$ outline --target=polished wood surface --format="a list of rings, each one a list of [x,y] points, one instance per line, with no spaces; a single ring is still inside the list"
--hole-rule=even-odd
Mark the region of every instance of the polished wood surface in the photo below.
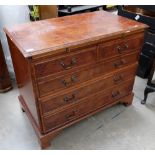
[[[6,92],[12,88],[11,80],[9,74],[6,63],[2,47],[1,42],[0,43],[0,92]]]
[[[28,108],[29,106],[29,111],[33,117],[32,117],[39,131],[40,130],[41,132],[40,120],[39,111],[38,109],[39,105],[37,104],[37,100],[35,96],[36,92],[34,91],[35,85],[33,82],[33,78],[30,71],[31,69],[31,67],[28,60],[24,58],[24,57],[17,47],[16,47],[10,39],[9,37],[8,39],[9,47],[11,52],[12,62],[13,60],[13,65],[16,77],[17,84],[19,89],[19,92],[20,94],[27,104]]]
[[[35,72],[37,76],[37,77],[41,77],[49,75],[55,73],[68,70],[69,69],[76,69],[80,66],[93,63],[95,62],[97,56],[96,51],[97,47],[92,47],[90,48],[77,51],[76,50],[76,55],[75,53],[67,54],[66,56],[66,54],[57,58],[53,58],[45,60],[41,62],[35,64]]]
[[[80,85],[80,89],[79,87],[76,87],[72,88],[65,92],[61,93],[59,91],[59,95],[53,93],[51,97],[49,94],[48,98],[42,98],[41,101],[43,111],[43,115],[47,113],[47,114],[51,112],[52,114],[53,110],[56,110],[60,108],[58,107],[62,108],[66,107],[69,105],[76,104],[76,102],[86,97],[86,96],[90,96],[97,92],[101,91],[99,90],[104,90],[116,85],[118,85],[129,79],[133,79],[134,82],[134,77],[136,72],[135,67],[136,69],[135,65],[134,68],[128,68],[126,71],[124,70],[120,72],[114,73],[108,77],[104,76],[97,79],[94,79],[88,83],[85,83],[85,85]]]
[[[85,82],[89,80],[93,80],[94,82],[95,76],[91,76],[91,69],[89,69],[85,71],[87,72],[79,72],[79,74],[74,73],[74,74],[68,77],[68,79],[67,80],[66,76],[59,77],[55,79],[49,80],[50,81],[43,80],[42,82],[38,83],[38,89],[40,96],[41,97],[55,93],[56,93],[60,91],[65,89],[74,87],[83,82]],[[130,65],[132,66],[128,68],[128,67],[122,70],[118,71],[118,70],[113,72],[113,74],[109,77],[105,77],[104,72],[102,72],[102,76],[98,78],[106,79],[107,83],[109,81],[111,85],[119,83],[119,82],[124,80],[128,78],[128,76],[130,76],[135,75],[137,67],[137,64]],[[96,71],[97,73],[97,68],[92,68]],[[101,63],[99,67],[101,67],[102,64]]]
[[[50,141],[63,129],[106,108],[118,103],[122,103],[126,105],[132,104],[133,95],[132,91],[141,47],[142,47],[144,36],[144,32],[147,27],[146,25],[133,21],[102,11],[99,11],[91,13],[87,13],[53,19],[45,20],[38,22],[25,24],[9,28],[4,29],[7,35],[15,71],[20,94],[19,98],[22,108],[28,116],[35,130],[40,142],[42,148],[46,148],[50,145]]]
[[[91,112],[109,103],[114,102],[122,97],[123,97],[129,94],[130,91],[132,91],[133,85],[133,79],[128,81],[125,84],[118,87],[113,87],[109,90],[108,88],[106,91],[99,92],[91,95],[90,97],[88,96],[82,100],[80,100],[76,103],[74,102],[70,107],[66,108],[64,108],[60,111],[47,116],[43,116],[44,120],[44,128],[45,132],[55,129],[62,126],[67,123],[82,116],[86,115]],[[57,103],[59,103],[58,101]],[[61,116],[60,114],[61,112]]]
[[[67,47],[78,45],[83,43],[87,43],[91,41],[98,40],[102,41],[103,40],[110,39],[106,36],[111,37],[117,35],[130,34],[134,31],[141,31],[146,26],[142,24],[131,20],[126,20],[126,18],[110,14],[104,11],[98,11],[91,13],[86,13],[78,15],[74,15],[70,16],[44,20],[36,22],[23,24],[18,26],[11,26],[4,30],[7,32],[7,33],[13,40],[16,45],[21,51],[24,56],[29,57],[37,55],[40,53],[44,53],[50,50],[50,54],[54,53],[53,50],[60,49]]]
[[[101,44],[99,48],[101,51],[101,57],[105,59],[111,57],[109,58],[116,56],[118,56],[122,54],[127,54],[131,53],[135,50],[136,50],[140,51],[139,50],[143,42],[143,34],[138,34],[138,35],[126,37],[123,39],[119,39],[109,42],[106,44],[105,43]]]

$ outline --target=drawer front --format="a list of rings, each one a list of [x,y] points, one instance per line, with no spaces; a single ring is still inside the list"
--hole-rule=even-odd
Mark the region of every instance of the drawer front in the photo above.
[[[101,59],[107,58],[115,56],[118,56],[124,54],[128,54],[134,52],[135,50],[139,50],[140,53],[140,48],[142,47],[143,41],[143,35],[139,35],[141,36],[137,36],[132,38],[121,40],[109,42],[105,44],[101,44],[99,47],[100,55],[101,55]]]
[[[48,117],[43,117],[43,128],[44,132],[49,132],[47,131],[52,130],[62,126],[76,119],[78,115],[77,109],[76,107],[73,107],[69,108],[66,110],[59,111],[61,112],[54,115],[52,115]]]
[[[85,115],[99,108],[104,106],[105,105],[112,103],[129,94],[131,94],[133,87],[133,82],[131,79],[131,81],[118,87],[114,87],[110,89],[106,90],[103,94],[102,92],[95,95],[84,102],[83,101],[80,105],[79,103],[77,108],[78,110],[78,115],[81,116]]]
[[[88,85],[84,86],[80,88],[77,88],[73,90],[71,90],[67,93],[65,93],[62,95],[60,95],[44,101],[42,100],[40,101],[42,106],[43,115],[54,110],[58,108],[62,108],[66,106],[74,104],[79,100],[81,100],[81,99],[91,95],[102,90],[107,89],[114,86],[114,85],[118,85],[130,79],[134,79],[136,71],[136,65],[135,65],[128,68],[122,70],[106,77],[102,77],[98,78],[98,80],[94,82],[92,82]]]
[[[104,70],[105,68],[105,73],[111,72],[117,70],[117,69],[121,69],[127,66],[135,63],[135,61],[136,63],[139,57],[139,53],[134,53],[132,54],[123,56],[123,55],[120,56],[114,59],[111,59],[111,60],[104,63],[105,67]]]
[[[37,63],[34,65],[36,77],[39,78],[51,75],[52,74],[68,70],[74,69],[80,66],[93,63],[96,61],[96,52],[97,47],[95,46],[96,47],[92,47],[85,49],[84,49],[80,51],[76,51],[76,54],[67,54],[61,57],[48,59],[42,62]]]
[[[94,111],[104,106],[120,100],[122,101],[121,98],[126,96],[127,95],[131,94],[131,93],[133,86],[133,81],[131,81],[119,87],[114,87],[104,92],[104,91],[101,92],[83,100],[82,100],[75,105],[72,106],[66,109],[62,109],[62,110],[52,115],[46,116],[48,117],[43,117],[43,120],[44,132],[49,132],[47,131],[53,130],[64,125],[77,119]]]
[[[125,67],[132,64],[135,64],[137,60],[138,54],[139,53],[133,53],[133,54],[125,56],[115,58],[110,60],[111,61],[106,61],[89,67],[89,66],[84,70],[80,71],[76,71],[72,73],[58,77],[54,79],[53,78],[43,79],[39,81],[38,82],[38,89],[39,95],[40,97],[66,89],[86,81],[90,80],[94,78],[111,72],[116,71]]]

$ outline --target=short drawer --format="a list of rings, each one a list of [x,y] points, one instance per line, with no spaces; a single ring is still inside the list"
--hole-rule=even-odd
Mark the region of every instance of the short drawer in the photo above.
[[[109,42],[104,44],[104,43],[99,46],[99,50],[101,59],[103,59],[111,57],[118,56],[124,54],[128,54],[134,52],[135,50],[139,50],[140,53],[140,48],[142,47],[143,41],[143,34],[139,35],[133,37],[130,37],[125,39],[113,41]]]
[[[41,118],[43,118],[43,122],[44,132],[49,132],[47,131],[53,130],[71,122],[94,111],[107,105],[113,103],[117,101],[122,101],[123,103],[123,97],[127,96],[127,95],[131,94],[131,93],[133,86],[133,81],[131,81],[119,87],[114,87],[104,92],[104,91],[101,92],[91,96],[90,97],[83,100],[82,100],[74,105],[70,106],[69,108],[63,109],[58,112],[48,116],[44,117]]]
[[[133,53],[133,54],[125,56],[115,58],[108,61],[105,61],[99,64],[98,64],[88,67],[81,71],[79,70],[69,74],[60,76],[55,78],[46,78],[39,81],[38,82],[38,89],[39,95],[40,97],[57,92],[61,90],[65,90],[81,83],[92,79],[96,77],[98,77],[102,75],[107,74],[111,72],[116,71],[128,66],[129,65],[134,64],[137,62],[137,58],[138,54],[137,53]]]
[[[106,73],[112,72],[118,70],[116,69],[121,69],[125,67],[135,63],[137,62],[139,57],[139,53],[131,53],[133,54],[124,55],[120,55],[119,57],[105,61],[104,66],[105,66],[104,69]]]
[[[132,79],[134,80],[136,69],[136,65],[135,65],[128,68],[122,70],[118,72],[112,74],[105,77],[102,76],[95,81],[93,81],[86,85],[79,87],[81,88],[70,89],[66,94],[66,92],[58,96],[57,94],[56,96],[48,99],[41,99],[40,104],[41,102],[42,107],[43,115],[56,109],[64,107],[70,105],[74,104],[78,101],[93,94],[102,90],[104,90],[114,86],[117,85],[121,84],[126,81]]]
[[[74,69],[83,65],[94,63],[96,60],[96,52],[97,47],[95,45],[94,47],[90,47],[85,49],[81,49],[80,51],[72,52],[70,55],[69,53],[65,55],[55,58],[50,58],[40,62],[34,64],[35,74],[36,74],[36,78],[39,78],[51,75],[52,74],[68,70]]]

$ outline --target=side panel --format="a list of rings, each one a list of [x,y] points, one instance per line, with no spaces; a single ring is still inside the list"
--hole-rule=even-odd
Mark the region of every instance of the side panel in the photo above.
[[[42,130],[39,113],[39,108],[37,102],[37,98],[34,96],[36,95],[34,90],[32,78],[31,73],[30,60],[24,58],[24,57],[21,53],[9,38],[7,37],[11,54],[12,59],[15,73],[16,77],[16,79],[19,90],[20,95],[26,104],[27,107],[33,118],[32,118],[39,130],[42,131]]]

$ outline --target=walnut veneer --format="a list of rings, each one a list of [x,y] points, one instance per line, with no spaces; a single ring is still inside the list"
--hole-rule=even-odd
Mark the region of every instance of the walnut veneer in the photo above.
[[[137,63],[142,45],[143,44],[144,32],[147,27],[146,25],[102,11],[98,11],[91,13],[87,13],[76,15],[45,20],[32,23],[23,24],[18,26],[4,28],[7,35],[20,94],[19,98],[22,108],[27,114],[35,130],[40,142],[42,148],[46,148],[50,144],[50,140],[63,129],[106,108],[118,103],[123,103],[128,106],[132,103],[133,95],[132,91],[137,67]]]

